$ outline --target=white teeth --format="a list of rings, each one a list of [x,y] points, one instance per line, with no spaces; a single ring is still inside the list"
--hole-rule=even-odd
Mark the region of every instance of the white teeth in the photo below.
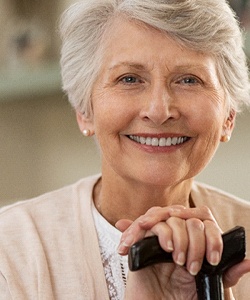
[[[139,143],[144,144],[146,143],[146,138],[142,137],[140,137]]]
[[[128,137],[132,140],[144,145],[145,144],[149,146],[158,146],[162,147],[166,146],[177,145],[184,143],[186,140],[187,142],[188,137],[177,137],[169,138],[171,137],[165,138],[161,138],[159,139],[155,137],[151,138],[152,137],[146,137],[148,138],[137,136],[131,135]]]
[[[159,145],[159,141],[158,138],[152,138],[152,146],[158,146]]]
[[[164,138],[160,138],[159,142],[159,146],[163,146],[161,147],[166,146],[166,139]]]
[[[173,138],[172,139],[172,145],[176,145],[178,140],[178,139],[179,138],[175,137]]]
[[[152,140],[149,136],[147,139],[146,137],[146,145],[151,145],[152,144]]]
[[[171,146],[172,142],[172,140],[169,136],[169,138],[167,138],[166,142],[166,146]]]

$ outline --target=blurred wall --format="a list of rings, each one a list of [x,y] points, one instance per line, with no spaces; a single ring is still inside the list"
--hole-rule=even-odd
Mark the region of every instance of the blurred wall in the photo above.
[[[65,98],[61,94],[51,97],[33,99],[11,102],[0,103],[0,168],[1,172],[0,181],[0,206],[11,202],[17,200],[29,198],[73,182],[84,176],[98,172],[100,168],[99,157],[93,140],[84,138],[78,129],[75,119],[75,115]]]

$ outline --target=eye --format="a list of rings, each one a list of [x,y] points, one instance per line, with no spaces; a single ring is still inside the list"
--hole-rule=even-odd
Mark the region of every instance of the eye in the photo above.
[[[191,85],[197,85],[202,83],[202,81],[198,78],[194,76],[187,76],[183,77],[177,81],[178,84]]]
[[[119,83],[120,82],[124,84],[128,84],[127,85],[140,83],[142,82],[138,77],[131,75],[127,75],[122,77],[119,79]]]

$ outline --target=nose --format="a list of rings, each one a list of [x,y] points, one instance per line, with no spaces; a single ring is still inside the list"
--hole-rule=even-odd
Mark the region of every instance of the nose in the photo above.
[[[140,112],[140,116],[144,121],[151,122],[155,125],[158,126],[163,124],[169,120],[178,120],[180,117],[180,112],[174,95],[166,85],[157,83],[147,91],[147,95],[145,95],[144,102],[143,106]]]

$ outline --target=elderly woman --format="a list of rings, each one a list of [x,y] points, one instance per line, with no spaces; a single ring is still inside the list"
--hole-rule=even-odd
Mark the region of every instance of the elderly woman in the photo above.
[[[2,209],[0,219],[0,289],[1,299],[16,299],[20,300],[51,299],[197,299],[195,277],[201,268],[204,256],[214,267],[220,262],[223,248],[221,233],[237,225],[243,226],[250,235],[250,204],[233,196],[211,187],[194,182],[194,177],[203,170],[212,158],[220,143],[229,141],[234,127],[236,115],[244,105],[249,105],[249,82],[245,56],[242,47],[242,35],[234,15],[225,0],[132,0],[83,0],[69,8],[62,18],[61,33],[63,42],[61,63],[64,89],[76,111],[78,124],[84,136],[95,136],[102,158],[102,174],[84,179],[69,187]],[[128,272],[127,257],[130,246],[149,235],[157,235],[161,247],[167,252],[172,253],[173,263],[160,263],[136,272]],[[225,299],[249,300],[250,261],[246,259],[224,273]]]

